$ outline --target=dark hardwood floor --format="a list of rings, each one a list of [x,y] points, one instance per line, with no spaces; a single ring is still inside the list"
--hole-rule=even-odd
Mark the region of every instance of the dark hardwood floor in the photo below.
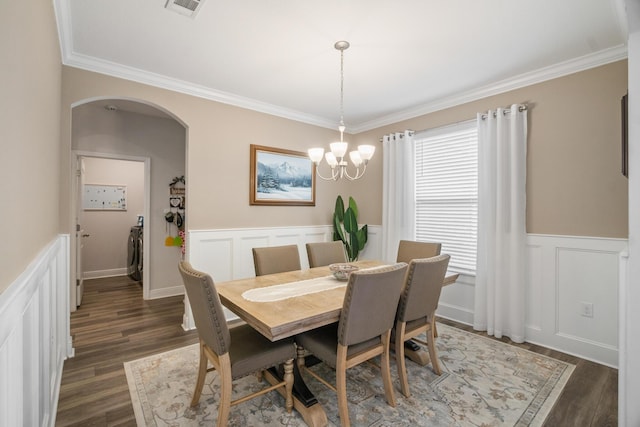
[[[183,296],[144,301],[142,297],[142,286],[125,276],[85,281],[85,291],[81,307],[71,315],[71,328],[75,357],[68,359],[64,365],[56,422],[56,426],[136,426],[135,420],[123,364],[128,361],[198,342],[197,331],[185,332],[182,328]]]
[[[181,327],[183,311],[182,297],[173,297],[157,300],[143,301],[141,286],[125,277],[85,280],[85,293],[81,307],[71,315],[71,328],[75,357],[65,361],[57,414],[56,426],[135,426],[135,420],[124,370],[123,362],[132,360],[198,342],[197,333],[193,331],[185,332]],[[572,356],[532,344],[524,343],[517,346],[575,364],[576,368],[543,426],[549,427],[564,426],[596,427],[617,426],[617,370]],[[443,323],[476,333],[471,327],[441,318]]]

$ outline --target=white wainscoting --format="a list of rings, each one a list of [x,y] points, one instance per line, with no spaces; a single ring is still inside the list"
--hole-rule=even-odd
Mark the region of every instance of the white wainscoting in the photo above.
[[[528,266],[526,321],[526,341],[574,355],[613,367],[618,366],[618,292],[620,269],[620,254],[627,249],[627,240],[590,237],[578,237],[530,234],[527,238]],[[439,304],[438,315],[472,325],[474,310],[474,293],[473,278],[465,278],[444,289]],[[583,303],[593,304],[593,317],[585,317],[581,313]]]
[[[619,256],[627,247],[627,240],[590,237],[578,237],[530,234],[527,238],[528,264],[528,278],[525,340],[613,367],[618,365],[618,304]],[[306,242],[327,241],[332,239],[332,226],[315,226],[311,227],[287,227],[190,231],[187,241],[190,260],[194,267],[210,274],[218,282],[255,276],[251,248],[256,247],[298,244],[302,268],[308,267],[305,246]],[[473,324],[474,308],[474,277],[461,277],[456,283],[443,289],[437,315],[467,324]],[[369,242],[361,255],[361,259],[382,259],[381,226],[369,226]],[[188,302],[185,298],[185,312],[183,327],[190,330],[194,327]],[[593,303],[593,317],[581,316],[582,303]],[[228,319],[236,317],[228,312]]]
[[[69,319],[69,235],[60,235],[34,259],[28,267],[0,296],[0,426],[54,426],[64,359],[72,355]]]
[[[618,293],[620,277],[620,256],[627,248],[627,240],[586,237],[528,235],[528,285],[526,321],[526,341],[538,344],[614,367],[618,367]],[[593,304],[593,317],[582,316],[583,303]]]

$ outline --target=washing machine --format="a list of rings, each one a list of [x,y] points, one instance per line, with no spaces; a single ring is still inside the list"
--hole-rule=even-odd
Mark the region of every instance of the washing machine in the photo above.
[[[143,275],[143,226],[133,226],[131,228],[128,240],[127,275],[133,280],[138,281],[142,281]]]

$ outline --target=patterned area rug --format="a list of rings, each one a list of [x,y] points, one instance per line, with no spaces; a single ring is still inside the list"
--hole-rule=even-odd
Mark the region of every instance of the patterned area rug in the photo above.
[[[541,426],[574,369],[573,365],[451,327],[439,323],[437,344],[443,373],[440,377],[433,373],[430,366],[422,367],[408,360],[407,366],[412,396],[406,399],[400,392],[395,362],[391,365],[397,403],[395,409],[386,404],[379,370],[367,363],[349,369],[347,387],[351,424],[359,426]],[[214,371],[209,373],[199,405],[193,408],[188,407],[195,383],[198,363],[198,346],[194,345],[126,363],[125,368],[138,426],[187,426],[216,425],[219,389],[218,376]],[[305,426],[303,419],[295,410],[289,415],[284,409],[284,399],[274,391],[231,408],[229,426]],[[304,377],[307,384],[327,413],[330,426],[340,426],[336,395],[312,377]],[[234,382],[234,399],[250,390],[255,390],[263,386],[254,375]],[[335,372],[321,363],[311,368],[335,385]]]

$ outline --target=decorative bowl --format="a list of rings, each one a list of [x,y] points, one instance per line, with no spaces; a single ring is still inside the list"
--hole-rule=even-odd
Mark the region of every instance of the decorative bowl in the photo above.
[[[344,281],[348,280],[350,273],[359,269],[360,268],[352,264],[340,263],[335,264],[329,264],[329,268],[333,275],[337,280]]]

